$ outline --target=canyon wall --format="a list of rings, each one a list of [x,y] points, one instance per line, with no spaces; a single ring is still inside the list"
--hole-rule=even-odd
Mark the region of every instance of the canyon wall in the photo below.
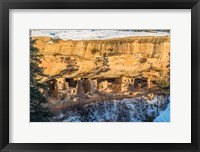
[[[132,76],[139,75],[151,75],[154,77],[159,77],[162,75],[169,75],[170,49],[170,35],[166,36],[138,36],[122,38],[118,38],[103,40],[67,40],[53,39],[50,37],[32,37],[37,40],[35,45],[44,56],[44,59],[41,65],[45,68],[45,73],[51,75],[51,76],[60,74],[60,72],[66,69],[68,63],[62,61],[62,57],[70,57],[75,61],[78,68],[77,70],[63,74],[66,77],[76,77],[80,76],[89,77],[116,77],[122,75],[127,75]],[[107,60],[106,62],[108,70],[101,70],[104,68],[98,68],[105,66],[103,61],[98,60]]]
[[[131,54],[144,53],[150,57],[154,57],[157,58],[159,57],[164,60],[165,53],[169,53],[170,45],[170,37],[168,36],[134,36],[136,37],[120,38],[105,40],[58,40],[60,39],[53,40],[49,37],[35,37],[35,38],[40,41],[37,41],[37,46],[43,54],[54,54],[56,53],[66,55],[75,55],[82,56],[82,57],[90,59],[96,55],[102,55],[105,53],[109,53],[118,54]],[[96,49],[96,53],[92,53],[94,49]]]

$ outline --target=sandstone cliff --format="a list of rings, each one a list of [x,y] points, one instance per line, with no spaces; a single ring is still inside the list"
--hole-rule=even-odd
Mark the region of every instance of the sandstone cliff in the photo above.
[[[123,75],[130,76],[152,77],[152,79],[157,79],[161,78],[165,79],[169,79],[170,49],[170,36],[135,36],[133,37],[119,38],[103,40],[67,40],[53,39],[50,37],[33,37],[37,40],[35,45],[44,56],[41,66],[45,68],[44,72],[52,77],[108,77],[118,77]]]

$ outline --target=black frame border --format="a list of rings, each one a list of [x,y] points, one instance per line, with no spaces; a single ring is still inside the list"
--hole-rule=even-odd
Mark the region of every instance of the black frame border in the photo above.
[[[182,151],[189,152],[200,152],[200,105],[199,101],[200,97],[200,93],[198,93],[200,85],[200,55],[199,51],[200,47],[200,0],[95,0],[97,1],[89,0],[20,0],[0,0],[0,150],[5,152],[10,151],[14,152],[17,151],[29,151],[33,152],[35,151],[39,152],[50,151],[78,151],[82,152],[91,151],[96,151],[100,152],[107,151],[139,151],[143,152],[148,151],[156,151],[154,150],[177,152]],[[125,143],[121,144],[109,143],[97,143],[93,144],[89,143],[85,144],[75,143],[55,143],[51,144],[45,143],[36,143],[32,144],[28,143],[9,143],[9,9],[191,9],[191,42],[192,64],[191,62],[192,70],[191,74],[192,78],[191,84],[192,100],[192,113],[191,136],[192,142],[187,144],[183,143],[166,143],[166,144],[153,143],[143,144],[145,143],[137,144],[131,144]]]

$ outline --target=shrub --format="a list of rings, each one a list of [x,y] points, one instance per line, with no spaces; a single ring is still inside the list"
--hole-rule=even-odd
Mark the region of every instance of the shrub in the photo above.
[[[54,38],[53,37],[52,42],[57,43],[58,43],[62,40],[59,38]]]
[[[99,49],[95,48],[94,48],[90,51],[94,54],[100,51]]]

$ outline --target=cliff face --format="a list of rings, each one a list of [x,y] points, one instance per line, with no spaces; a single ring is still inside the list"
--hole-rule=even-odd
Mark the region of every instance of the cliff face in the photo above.
[[[45,73],[51,75],[49,76],[61,75],[64,77],[80,77],[78,76],[87,77],[117,77],[123,75],[131,76],[135,76],[140,75],[145,77],[150,76],[156,78],[163,76],[168,77],[169,73],[170,37],[168,36],[133,36],[135,37],[119,38],[104,40],[65,40],[53,39],[49,37],[33,37],[37,40],[35,45],[44,56],[44,59],[41,65],[45,68]]]

